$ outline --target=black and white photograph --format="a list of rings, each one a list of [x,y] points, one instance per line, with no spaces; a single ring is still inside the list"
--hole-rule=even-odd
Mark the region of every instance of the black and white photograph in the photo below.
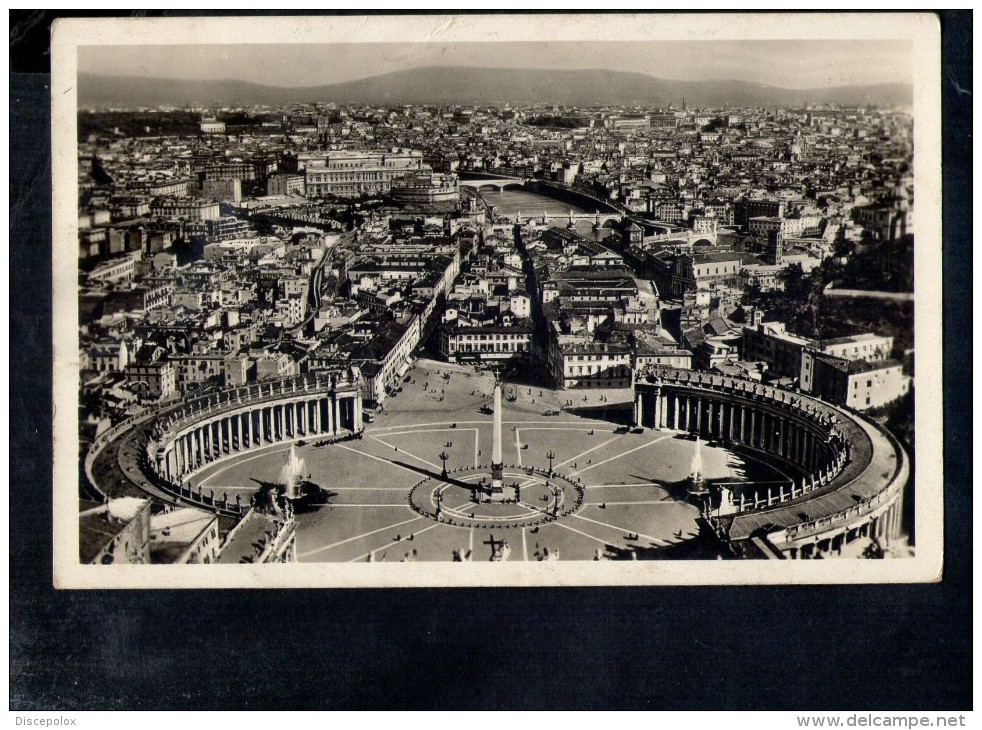
[[[54,24],[51,91],[54,200],[54,585],[59,588],[526,586],[933,582],[942,576],[940,35],[932,15],[597,15],[64,19]]]

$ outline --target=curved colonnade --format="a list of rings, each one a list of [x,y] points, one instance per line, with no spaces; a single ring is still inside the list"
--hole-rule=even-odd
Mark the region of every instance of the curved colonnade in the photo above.
[[[93,467],[97,458],[115,458],[121,474],[139,488],[229,515],[244,514],[250,505],[190,487],[188,482],[198,471],[220,460],[278,443],[304,439],[335,439],[353,436],[362,430],[360,374],[355,367],[345,371],[318,373],[224,390],[212,396],[198,398],[151,418],[136,419],[120,424],[93,445],[86,457],[86,472],[91,483],[103,493]]]
[[[729,376],[658,367],[636,385],[634,411],[635,425],[690,432],[722,443],[729,449],[779,466],[795,475],[784,483],[724,485],[705,518],[718,537],[743,553],[749,541],[771,557],[814,557],[819,554],[841,552],[842,546],[860,537],[873,537],[888,542],[902,535],[903,488],[909,476],[909,459],[898,442],[882,428],[862,417],[808,396]]]

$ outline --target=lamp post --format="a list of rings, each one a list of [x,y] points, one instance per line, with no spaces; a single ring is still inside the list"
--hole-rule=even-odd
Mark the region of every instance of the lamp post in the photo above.
[[[447,469],[446,464],[448,457],[447,451],[442,451],[438,456],[442,461],[442,476],[444,479],[447,478]]]
[[[553,475],[553,461],[556,455],[554,451],[550,449],[546,454],[546,457],[549,461],[548,476],[551,478]]]

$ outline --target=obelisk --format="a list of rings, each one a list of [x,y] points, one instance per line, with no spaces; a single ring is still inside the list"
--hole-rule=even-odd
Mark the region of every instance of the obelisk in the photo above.
[[[496,491],[502,491],[503,469],[502,446],[502,421],[501,388],[500,382],[496,381],[493,393],[493,435],[491,469],[491,484],[492,494]]]

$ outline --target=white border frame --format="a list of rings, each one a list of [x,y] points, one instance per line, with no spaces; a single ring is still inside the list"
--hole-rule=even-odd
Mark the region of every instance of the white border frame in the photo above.
[[[762,14],[647,15],[513,15],[107,19],[60,19],[54,23],[52,42],[53,313],[54,585],[58,588],[239,588],[692,585],[855,583],[906,583],[940,581],[943,549],[941,186],[940,21],[932,14]],[[452,42],[645,40],[820,40],[909,40],[912,44],[916,211],[915,405],[917,428],[915,484],[916,555],[910,559],[795,561],[565,561],[498,563],[404,563],[171,566],[83,565],[78,564],[78,433],[77,410],[79,367],[77,256],[77,47],[87,45],[381,42]]]

